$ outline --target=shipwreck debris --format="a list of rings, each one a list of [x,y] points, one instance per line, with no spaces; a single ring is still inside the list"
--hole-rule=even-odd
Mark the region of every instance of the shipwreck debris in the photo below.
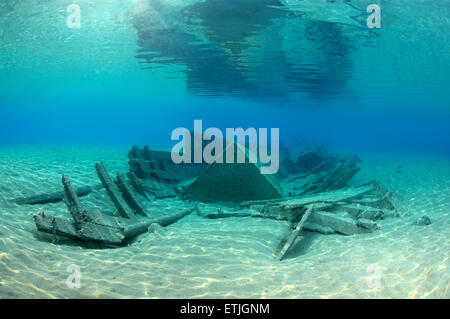
[[[183,211],[162,217],[142,220],[135,218],[122,218],[109,216],[99,212],[88,211],[83,208],[67,177],[63,175],[62,180],[67,208],[72,216],[73,221],[61,217],[49,216],[42,212],[38,213],[33,216],[38,231],[44,232],[55,235],[59,235],[70,238],[90,242],[97,242],[109,246],[119,245],[129,239],[147,231],[149,226],[156,222],[162,226],[166,226],[175,222],[194,211],[195,207]]]
[[[300,232],[302,231],[308,218],[313,210],[314,206],[310,204],[307,208],[305,213],[303,213],[301,218],[290,233],[286,235],[286,239],[285,241],[283,240],[280,245],[280,249],[275,252],[275,258],[279,260],[280,260],[285,256],[288,251],[293,245]]]
[[[31,205],[40,204],[46,204],[59,202],[63,200],[64,196],[63,191],[56,191],[58,192],[46,193],[29,196],[17,198],[12,200],[18,204],[27,204]],[[104,187],[100,184],[92,186],[84,186],[76,188],[75,191],[79,197],[81,197],[90,194],[92,191],[101,189]]]
[[[270,199],[279,198],[283,197],[281,189],[277,182],[272,176],[261,174],[258,163],[250,161],[249,149],[243,150],[245,157],[245,163],[221,163],[213,162],[183,191],[182,198],[191,200],[211,202],[212,201],[232,201],[237,202],[245,200]],[[238,148],[245,148],[237,143],[229,145],[233,148],[235,144]]]
[[[115,206],[120,215],[125,218],[134,218],[135,214],[127,204],[122,196],[120,195],[119,190],[115,184],[114,184],[102,163],[97,163],[95,166],[98,176],[108,194]]]
[[[201,163],[197,164],[182,163],[178,164],[173,163],[171,156],[171,152],[165,151],[150,150],[148,146],[146,146],[142,149],[134,145],[128,154],[130,170],[132,172],[140,179],[154,179],[160,182],[172,184],[197,177],[208,165]]]
[[[308,149],[296,159],[291,159],[287,151],[282,163],[288,163],[288,167],[283,167],[283,174],[263,175],[258,164],[250,151],[239,143],[231,147],[240,147],[245,155],[245,162],[200,164],[174,164],[171,160],[170,153],[135,147],[128,153],[130,172],[118,173],[113,181],[102,162],[94,165],[101,183],[96,189],[104,188],[116,209],[116,217],[84,209],[79,199],[89,188],[74,189],[66,175],[62,177],[63,191],[38,197],[42,199],[48,198],[63,199],[73,219],[47,215],[41,211],[33,216],[37,229],[43,232],[89,243],[98,243],[101,247],[121,245],[133,237],[156,227],[170,225],[195,210],[198,216],[210,219],[237,217],[264,218],[287,222],[290,228],[275,250],[275,259],[282,260],[288,254],[303,231],[312,231],[324,234],[337,234],[350,235],[371,233],[379,229],[378,221],[399,215],[392,202],[392,194],[375,181],[350,187],[352,178],[359,171],[358,158],[342,158],[330,154],[319,148]],[[150,207],[171,207],[174,200],[191,208],[156,218]],[[191,201],[204,202],[194,206]],[[176,198],[166,201],[159,199]]]

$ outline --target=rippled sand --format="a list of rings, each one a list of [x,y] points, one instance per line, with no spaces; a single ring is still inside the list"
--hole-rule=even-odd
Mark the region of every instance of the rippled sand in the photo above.
[[[22,206],[9,202],[11,198],[52,190],[60,190],[60,174],[65,173],[75,185],[97,184],[94,163],[102,160],[110,173],[127,170],[127,148],[59,147],[0,148],[0,298],[122,298],[222,298],[227,297],[250,298],[449,298],[450,206],[450,161],[443,159],[417,159],[413,161],[399,157],[363,156],[362,169],[353,183],[376,179],[394,193],[395,202],[404,217],[380,221],[381,229],[373,234],[352,236],[330,235],[307,233],[282,262],[273,259],[274,249],[288,228],[288,223],[279,221],[247,218],[236,218],[209,220],[193,214],[168,227],[141,235],[131,246],[115,249],[96,250],[83,248],[64,241],[54,245],[36,231],[31,215],[40,210],[53,214],[69,215],[62,203],[32,206]],[[114,211],[102,189],[82,198],[82,202],[87,208]],[[67,268],[71,263],[81,266],[81,289],[71,289],[66,286]],[[411,226],[414,220],[425,214],[434,222],[428,226]]]

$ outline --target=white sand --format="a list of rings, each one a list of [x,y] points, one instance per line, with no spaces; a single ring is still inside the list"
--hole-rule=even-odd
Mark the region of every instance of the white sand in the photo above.
[[[402,212],[410,209],[411,215],[382,221],[380,230],[372,234],[349,236],[307,233],[282,262],[273,259],[274,249],[288,228],[287,223],[261,219],[239,218],[208,220],[193,214],[160,231],[143,234],[130,246],[117,249],[94,250],[72,245],[68,242],[53,244],[37,233],[31,215],[40,209],[51,214],[68,214],[62,203],[35,206],[17,205],[8,201],[12,198],[50,190],[60,190],[60,175],[65,172],[76,186],[97,183],[94,163],[102,160],[110,173],[127,170],[127,148],[59,147],[0,148],[0,298],[107,298],[222,298],[227,297],[250,298],[449,298],[450,160],[422,159],[412,162],[405,158],[363,156],[362,169],[353,183],[376,179],[393,192],[397,208]],[[85,207],[114,211],[103,190],[82,198]],[[71,263],[81,266],[81,289],[69,289],[65,282],[69,274],[66,270]],[[368,269],[372,264],[380,270],[379,288],[374,288]],[[412,221],[425,214],[434,222],[428,226],[412,226]],[[395,173],[397,165],[403,165],[402,174]]]

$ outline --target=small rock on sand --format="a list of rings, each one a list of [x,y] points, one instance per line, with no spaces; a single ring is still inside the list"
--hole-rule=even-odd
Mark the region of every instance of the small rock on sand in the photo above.
[[[419,218],[413,223],[414,225],[423,226],[430,225],[432,223],[431,220],[428,216],[425,215]]]

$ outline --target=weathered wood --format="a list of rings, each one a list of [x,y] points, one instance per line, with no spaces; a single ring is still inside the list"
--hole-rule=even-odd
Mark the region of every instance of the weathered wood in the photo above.
[[[248,206],[265,204],[272,205],[281,205],[287,208],[295,208],[308,205],[317,202],[337,202],[349,200],[360,197],[374,190],[374,187],[370,184],[365,184],[355,187],[349,187],[337,190],[325,192],[317,194],[308,195],[295,197],[290,197],[271,200],[246,201],[239,204],[240,207],[248,207]]]
[[[153,179],[144,179],[146,180],[141,180],[141,183],[145,191],[150,192],[151,192],[154,190],[159,190],[161,189],[160,184],[157,180]]]
[[[282,198],[281,190],[277,182],[269,175],[265,175],[261,174],[259,163],[256,162],[256,156],[244,146],[238,143],[232,143],[226,148],[234,150],[234,147],[245,156],[243,163],[221,163],[213,162],[187,187],[183,191],[181,195],[183,199],[189,199],[206,202],[239,202],[244,200],[257,199],[261,199]]]
[[[312,147],[302,152],[297,158],[297,162],[296,160],[297,165],[300,170],[305,172],[309,171],[314,168],[317,167],[318,164],[322,163],[324,159],[326,159],[329,155],[325,154],[324,150],[321,149],[316,147]]]
[[[64,191],[58,191],[56,192],[39,194],[28,196],[17,198],[12,200],[18,204],[30,204],[28,205],[43,204],[54,203],[62,201],[64,198]],[[97,190],[104,187],[100,184],[92,186],[85,186],[79,187],[75,189],[75,193],[80,197],[90,194],[92,191]]]
[[[372,220],[376,220],[383,219],[386,217],[390,217],[395,215],[395,211],[394,211],[362,205],[357,203],[346,203],[342,205],[339,205],[339,209],[342,209],[346,211],[356,219],[363,218]]]
[[[64,193],[64,201],[69,211],[73,218],[78,229],[80,229],[80,225],[84,222],[88,220],[87,212],[83,209],[76,193],[73,189],[70,181],[68,177],[62,174],[62,181]]]
[[[345,166],[341,163],[337,163],[335,167],[329,172],[323,181],[314,191],[314,192],[318,193],[323,192],[329,189],[329,187],[337,181],[338,181],[339,176],[343,175],[343,170],[345,170]]]
[[[95,165],[98,176],[107,192],[112,201],[119,213],[121,217],[128,218],[134,218],[135,216],[133,212],[122,197],[117,187],[113,182],[109,176],[103,164],[102,163],[98,163]]]
[[[133,172],[127,172],[126,174],[131,183],[133,187],[137,192],[143,196],[148,200],[150,200],[145,192],[144,188],[142,184]]]
[[[117,184],[119,189],[122,193],[123,197],[128,204],[134,211],[136,213],[144,216],[148,216],[145,213],[143,208],[134,195],[131,191],[127,184],[125,177],[121,173],[117,173]]]
[[[39,231],[47,233],[85,241],[90,241],[110,245],[118,245],[146,231],[151,224],[156,223],[162,226],[167,226],[190,214],[196,208],[192,208],[177,213],[141,222],[131,222],[131,220],[121,220],[117,218],[105,216],[100,217],[102,214],[95,216],[95,220],[101,220],[99,223],[95,222],[88,222],[82,223],[82,229],[77,229],[75,223],[63,218],[48,216],[41,212],[33,216],[36,226]]]
[[[136,236],[142,233],[147,231],[149,226],[154,223],[158,224],[162,226],[167,226],[176,222],[177,221],[193,212],[196,208],[191,208],[180,212],[165,216],[153,219],[149,221],[142,222],[129,225],[125,227],[125,237],[128,239]]]
[[[276,259],[281,260],[286,254],[293,245],[300,232],[303,230],[304,226],[310,215],[313,210],[313,205],[309,205],[306,211],[298,223],[290,233],[289,233],[285,242],[280,245],[281,249],[276,251],[275,254]]]
[[[115,218],[100,213],[84,210],[77,196],[72,187],[69,179],[63,174],[62,180],[65,196],[65,202],[74,220],[74,224],[80,239],[88,241],[97,241],[109,244],[116,244],[121,242],[124,238],[123,229],[120,224]]]
[[[352,167],[347,168],[347,170],[342,174],[338,180],[337,180],[332,184],[328,187],[328,190],[333,190],[338,189],[344,187],[351,178],[353,178],[356,173],[360,170],[360,168],[356,166],[352,166]]]
[[[81,226],[81,228],[78,232],[80,239],[87,241],[92,241],[99,242],[107,244],[120,244],[125,239],[124,228],[118,221],[115,225],[111,225],[106,223],[102,223],[84,222]]]
[[[150,192],[154,194],[156,198],[162,198],[175,197],[177,196],[177,192],[175,190],[174,186],[169,184],[163,183],[158,183],[159,189],[154,189],[150,191]]]
[[[368,197],[355,200],[355,203],[366,206],[369,206],[375,208],[385,209],[390,210],[394,210],[395,208],[388,196],[384,196],[380,197]]]
[[[182,163],[178,164],[173,163],[171,156],[171,152],[151,150],[148,146],[144,146],[144,148],[133,147],[132,149],[128,154],[129,159],[130,171],[135,173],[136,176],[141,179],[148,179],[152,178],[162,182],[177,183],[197,176],[206,168],[207,164]]]
[[[78,231],[74,222],[64,218],[45,215],[44,212],[40,212],[33,215],[34,220],[38,231],[44,232],[50,234],[63,236],[71,239],[75,239],[79,238]]]
[[[328,227],[334,230],[339,233],[346,235],[350,235],[366,233],[373,231],[362,227],[359,227],[357,223],[354,219],[342,216],[338,214],[321,211],[314,211],[309,218],[310,222],[326,227]]]

